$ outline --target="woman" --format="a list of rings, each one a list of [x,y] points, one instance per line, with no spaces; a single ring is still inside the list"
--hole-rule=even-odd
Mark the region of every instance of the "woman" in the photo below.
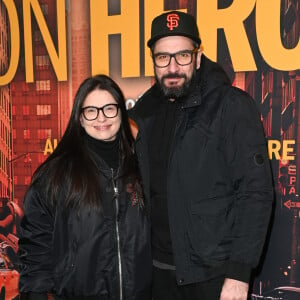
[[[140,177],[134,151],[134,142],[131,134],[123,95],[117,84],[104,74],[86,79],[81,85],[77,93],[68,126],[60,142],[54,152],[36,171],[24,201],[24,217],[21,224],[21,232],[19,242],[19,254],[21,265],[19,284],[20,292],[29,299],[47,299],[47,293],[52,293],[55,299],[92,299],[141,300],[151,299],[150,292],[151,271],[150,232],[141,185]]]

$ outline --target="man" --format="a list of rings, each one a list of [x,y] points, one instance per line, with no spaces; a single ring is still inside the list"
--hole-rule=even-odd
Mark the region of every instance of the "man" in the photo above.
[[[243,91],[233,87],[221,67],[204,56],[200,48],[201,42],[195,20],[192,16],[181,12],[173,11],[157,16],[152,23],[151,37],[147,44],[151,50],[156,82],[138,101],[130,113],[139,130],[136,139],[136,145],[144,184],[145,194],[150,196],[152,225],[153,281],[153,300],[247,299],[251,271],[257,265],[263,247],[271,210],[273,196],[272,181],[265,140],[259,114],[251,97]]]

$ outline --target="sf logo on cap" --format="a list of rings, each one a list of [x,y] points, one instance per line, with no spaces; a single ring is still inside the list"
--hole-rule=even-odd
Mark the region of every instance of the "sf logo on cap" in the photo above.
[[[177,27],[178,27],[178,23],[179,17],[177,14],[168,14],[167,17],[167,27],[171,30],[172,30]]]

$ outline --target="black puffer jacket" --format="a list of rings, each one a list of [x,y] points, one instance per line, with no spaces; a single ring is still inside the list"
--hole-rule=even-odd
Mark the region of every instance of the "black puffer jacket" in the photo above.
[[[105,187],[101,196],[103,212],[84,208],[79,211],[70,211],[63,208],[58,204],[55,210],[47,202],[45,195],[42,181],[32,185],[26,195],[24,202],[25,215],[22,221],[19,248],[21,267],[19,286],[20,292],[29,292],[42,293],[48,290],[64,299],[143,300],[150,299],[151,271],[150,230],[149,222],[142,209],[135,201],[135,195],[130,184],[122,187],[121,182],[117,182],[120,193],[116,198],[114,194],[113,172],[102,160],[100,184]],[[35,294],[36,299],[44,299],[45,295]],[[46,176],[43,180],[47,180]]]
[[[201,66],[192,85],[190,94],[183,99],[176,127],[175,136],[170,155],[167,182],[168,213],[177,280],[179,285],[203,281],[221,275],[247,282],[251,271],[258,263],[264,243],[271,211],[273,196],[272,178],[265,139],[258,111],[252,98],[242,90],[232,87],[223,70],[217,65],[202,55]],[[155,85],[142,96],[130,112],[130,116],[137,124],[139,129],[136,141],[136,147],[140,162],[145,190],[149,194],[149,166],[147,140],[150,134],[156,112],[160,107],[163,97],[158,87]]]

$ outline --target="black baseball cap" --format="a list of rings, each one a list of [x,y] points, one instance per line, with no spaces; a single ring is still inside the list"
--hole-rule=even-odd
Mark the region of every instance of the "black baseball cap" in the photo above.
[[[169,11],[171,12],[164,13],[154,18],[152,22],[151,33],[151,37],[146,44],[151,48],[156,41],[161,38],[169,36],[183,36],[187,37],[191,39],[200,45],[201,41],[196,21],[192,15],[178,11]]]

